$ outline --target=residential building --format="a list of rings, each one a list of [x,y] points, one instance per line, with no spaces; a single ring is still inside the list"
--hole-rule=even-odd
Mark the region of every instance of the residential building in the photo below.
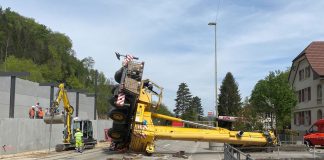
[[[305,132],[315,121],[323,117],[324,107],[323,93],[324,83],[324,41],[315,41],[309,45],[293,60],[289,76],[289,81],[295,91],[297,98],[297,104],[294,109],[292,113],[291,128],[294,130],[301,131],[300,133]]]

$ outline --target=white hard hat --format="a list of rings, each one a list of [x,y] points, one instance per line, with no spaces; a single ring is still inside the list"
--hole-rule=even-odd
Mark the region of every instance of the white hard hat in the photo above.
[[[35,108],[35,106],[32,106],[32,108]]]

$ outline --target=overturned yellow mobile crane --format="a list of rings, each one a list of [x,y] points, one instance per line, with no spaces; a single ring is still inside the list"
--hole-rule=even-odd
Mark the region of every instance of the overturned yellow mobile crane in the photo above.
[[[109,135],[113,140],[114,148],[121,148],[126,147],[135,152],[145,152],[151,155],[154,151],[154,141],[160,139],[177,140],[208,141],[221,142],[244,146],[270,146],[276,144],[276,139],[274,133],[266,131],[262,133],[254,132],[232,131],[227,129],[200,124],[184,120],[177,118],[155,113],[154,112],[159,106],[161,102],[163,89],[151,81],[149,80],[142,80],[142,76],[144,67],[144,62],[137,62],[132,60],[138,58],[126,55],[121,69],[116,72],[115,79],[119,84],[114,87],[113,92],[114,96],[111,100],[111,104],[115,107],[109,113],[110,118],[114,120],[113,126],[109,131]],[[168,126],[158,126],[153,124],[153,120],[154,118],[182,122],[187,124],[202,127],[200,128],[184,128]],[[158,99],[156,103],[152,100],[152,96],[156,96]],[[123,55],[116,53],[118,59]]]

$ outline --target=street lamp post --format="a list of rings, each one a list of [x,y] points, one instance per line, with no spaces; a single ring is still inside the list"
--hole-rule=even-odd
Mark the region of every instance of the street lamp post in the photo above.
[[[215,30],[215,115],[217,119],[218,115],[218,111],[217,100],[217,95],[218,97],[217,92],[217,48],[216,43],[217,45],[216,41],[217,43],[216,38],[216,22],[209,22],[208,25],[213,26],[214,26]],[[216,126],[218,126],[218,124],[216,121]]]

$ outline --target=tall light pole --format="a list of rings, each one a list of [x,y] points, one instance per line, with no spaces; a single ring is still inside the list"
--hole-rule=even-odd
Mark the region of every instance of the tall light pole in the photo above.
[[[217,43],[216,38],[216,22],[209,22],[208,25],[213,26],[214,26],[215,30],[215,114],[217,119],[218,115],[218,111],[217,100],[217,95],[218,97],[217,92],[217,47],[216,43],[217,45],[216,41]],[[217,126],[218,126],[217,122],[216,125]]]

